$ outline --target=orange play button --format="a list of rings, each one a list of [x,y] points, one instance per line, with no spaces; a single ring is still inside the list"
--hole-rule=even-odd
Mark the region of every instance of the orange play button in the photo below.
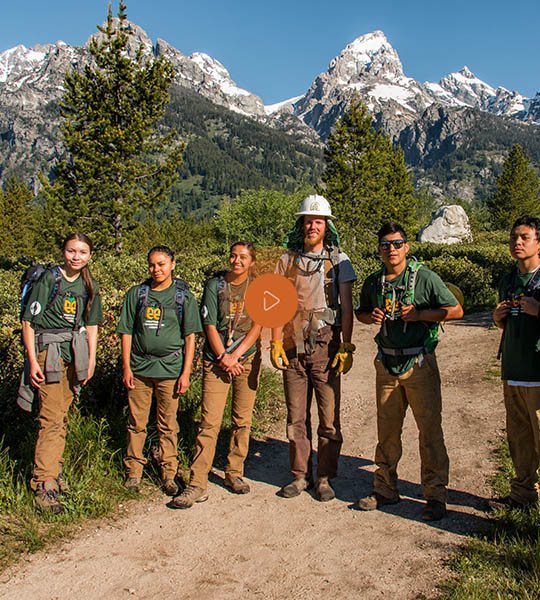
[[[247,313],[254,322],[264,327],[271,328],[283,326],[293,318],[297,310],[298,298],[296,290],[292,282],[283,276],[276,274],[266,274],[258,277],[249,285],[246,293],[245,300]]]

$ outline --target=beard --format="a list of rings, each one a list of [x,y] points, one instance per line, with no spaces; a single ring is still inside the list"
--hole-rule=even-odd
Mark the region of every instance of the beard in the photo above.
[[[324,240],[325,233],[324,231],[315,237],[310,237],[307,235],[304,236],[304,243],[305,247],[312,248],[316,246]]]

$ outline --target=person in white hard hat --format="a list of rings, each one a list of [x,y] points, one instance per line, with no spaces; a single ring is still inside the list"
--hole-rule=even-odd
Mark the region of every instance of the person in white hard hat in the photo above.
[[[314,485],[312,459],[311,402],[315,391],[319,417],[316,499],[327,502],[336,496],[329,482],[337,474],[342,438],[340,423],[340,376],[351,369],[355,347],[351,342],[353,322],[352,284],[357,279],[349,258],[339,247],[339,235],[332,221],[333,216],[328,201],[320,195],[310,195],[302,203],[295,226],[286,237],[284,245],[288,250],[280,257],[275,271],[292,281],[298,294],[299,304],[294,318],[284,326],[272,330],[271,353],[272,364],[283,372],[287,411],[287,433],[290,451],[290,463],[293,480],[279,490],[282,497],[293,498]]]

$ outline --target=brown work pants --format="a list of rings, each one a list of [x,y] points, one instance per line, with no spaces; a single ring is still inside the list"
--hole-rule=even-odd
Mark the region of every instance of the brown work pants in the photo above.
[[[58,478],[63,462],[63,457],[68,419],[68,411],[74,397],[73,386],[76,379],[73,363],[64,363],[61,358],[63,373],[62,380],[57,383],[41,383],[38,393],[39,405],[39,414],[38,418],[39,426],[37,441],[35,450],[33,476],[30,482],[31,489],[35,490],[38,484],[50,479],[54,480]],[[44,365],[47,351],[45,350],[38,354],[38,362],[43,373],[45,372]]]
[[[403,423],[409,404],[419,431],[419,447],[421,462],[421,480],[425,499],[447,502],[447,493],[449,462],[444,442],[441,419],[442,402],[440,377],[436,359],[433,354],[427,354],[423,357],[422,366],[417,363],[407,372],[396,377],[388,373],[380,360],[375,360],[376,376],[377,418],[378,442],[375,455],[376,469],[374,476],[374,490],[384,496],[393,499],[398,497],[397,474],[397,466],[402,454],[401,436]]]
[[[191,485],[206,489],[210,470],[214,459],[217,440],[230,386],[232,385],[232,416],[231,433],[227,463],[225,470],[226,478],[242,477],[244,472],[244,462],[248,453],[252,416],[261,367],[261,355],[258,350],[243,362],[244,372],[237,376],[231,376],[216,363],[204,359],[203,369],[202,413],[191,471]]]
[[[525,504],[538,501],[538,475],[537,471],[540,464],[540,387],[511,386],[504,380],[503,385],[504,400],[506,409],[506,426],[510,453],[516,474],[512,479],[510,496],[519,503]]]
[[[311,355],[301,354],[297,355],[295,349],[288,350],[289,365],[283,373],[284,386],[287,408],[287,435],[289,442],[289,454],[291,471],[295,478],[313,479],[311,410],[312,398],[314,391],[317,404],[319,421],[317,432],[318,437],[317,458],[317,477],[336,477],[338,469],[338,461],[343,440],[340,423],[340,376],[335,369],[330,369],[330,364],[339,347],[339,330],[334,330],[330,327],[324,327],[319,332],[314,351]]]
[[[134,374],[134,389],[128,391],[128,401],[129,411],[127,432],[128,436],[127,452],[124,461],[127,477],[141,478],[144,466],[147,462],[143,455],[143,450],[147,433],[147,426],[153,393],[156,399],[156,412],[159,443],[159,463],[162,479],[171,479],[176,476],[178,464],[177,449],[177,436],[179,429],[177,418],[178,402],[179,396],[175,391],[177,380],[146,377]]]

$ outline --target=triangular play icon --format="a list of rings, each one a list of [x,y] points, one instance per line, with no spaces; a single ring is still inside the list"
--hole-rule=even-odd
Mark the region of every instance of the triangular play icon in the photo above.
[[[263,294],[263,305],[264,311],[270,310],[276,306],[280,303],[280,299],[270,292],[266,290]]]

